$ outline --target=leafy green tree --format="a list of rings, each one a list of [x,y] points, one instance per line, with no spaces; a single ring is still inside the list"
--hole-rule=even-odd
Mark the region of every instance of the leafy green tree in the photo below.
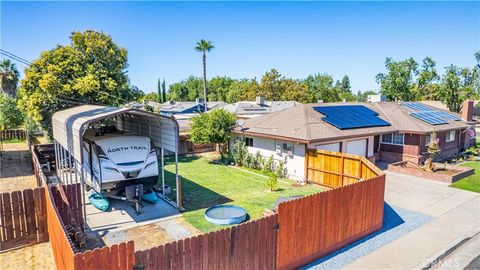
[[[256,96],[256,92],[259,86],[258,87],[258,82],[254,79],[249,80],[247,79],[243,79],[234,82],[231,84],[230,89],[227,94],[226,97],[226,102],[230,103],[234,103],[239,101],[248,100],[254,100]]]
[[[39,59],[35,60],[25,71],[25,77],[22,81],[20,90],[21,98],[19,104],[26,114],[39,124],[51,135],[51,117],[54,112],[70,107],[78,105],[77,101],[101,103],[111,105],[118,105],[133,97],[126,74],[127,62],[127,50],[114,43],[110,36],[103,33],[88,30],[84,32],[73,32],[70,37],[71,45],[59,45],[52,50],[42,52]]]
[[[313,97],[313,102],[317,102],[322,99],[324,102],[335,102],[340,101],[340,97],[338,92],[333,85],[333,79],[330,75],[326,74],[314,74],[308,76],[304,81],[308,87],[310,92]]]
[[[349,75],[345,75],[342,79],[341,84],[341,90],[343,93],[347,92],[351,92],[351,89],[350,80],[348,76]]]
[[[208,110],[207,101],[207,89],[206,68],[206,52],[209,52],[214,49],[214,47],[213,42],[202,39],[195,45],[194,49],[199,52],[202,52],[203,60],[203,85],[205,108],[206,112]]]
[[[388,100],[393,101],[412,101],[418,99],[418,94],[415,90],[415,77],[418,73],[418,63],[412,58],[402,61],[395,61],[390,58],[386,58],[385,65],[387,72],[386,74],[382,73],[377,74],[376,80],[380,85],[380,90],[381,94],[385,95]]]
[[[148,94],[144,95],[142,100],[152,101],[156,102],[158,101],[158,97],[157,93],[152,92],[150,93],[146,93]]]
[[[195,144],[200,144],[213,143],[217,144],[219,150],[223,159],[224,150],[219,145],[227,143],[230,139],[230,130],[234,127],[236,120],[235,114],[226,111],[222,109],[216,109],[218,110],[213,110],[208,113],[203,113],[199,115],[192,118],[191,131],[191,136],[190,140]]]
[[[0,93],[5,93],[10,96],[12,97],[16,95],[16,90],[20,75],[17,69],[15,64],[13,63],[8,59],[3,59],[0,63]]]
[[[182,80],[181,82],[175,83],[169,86],[168,99],[176,101],[192,101],[196,99],[196,98],[200,96],[203,88],[203,83],[201,78],[193,76],[189,76],[186,80]]]
[[[5,93],[0,93],[0,130],[13,129],[18,127],[22,124],[23,120],[23,114],[17,107],[15,98],[9,96]]]
[[[453,65],[451,65],[446,68],[446,72],[442,78],[442,81],[439,90],[439,96],[442,102],[444,102],[450,110],[456,112],[460,112],[461,108],[462,102],[467,99],[472,98],[476,95],[474,87],[474,81],[478,79],[473,71],[467,68],[461,69]]]

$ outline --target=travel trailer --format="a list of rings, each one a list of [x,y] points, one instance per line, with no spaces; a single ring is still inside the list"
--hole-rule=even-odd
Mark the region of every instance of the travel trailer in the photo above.
[[[156,184],[159,174],[157,156],[156,150],[149,137],[133,135],[116,131],[106,131],[104,129],[87,129],[84,135],[83,146],[83,152],[86,175],[85,179],[87,184],[100,193],[110,196],[121,196],[127,186],[142,184],[144,190],[149,190]]]

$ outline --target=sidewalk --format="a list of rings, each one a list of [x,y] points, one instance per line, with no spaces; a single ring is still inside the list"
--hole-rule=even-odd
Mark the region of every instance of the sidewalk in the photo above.
[[[345,269],[421,269],[427,265],[454,245],[480,231],[480,194],[451,188],[444,184],[415,177],[392,173],[388,173],[385,198],[386,202],[392,205],[423,213],[433,217],[432,221],[346,266]]]

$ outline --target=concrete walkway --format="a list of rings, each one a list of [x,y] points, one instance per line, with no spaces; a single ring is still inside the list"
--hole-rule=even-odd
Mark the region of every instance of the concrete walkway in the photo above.
[[[466,238],[471,237],[480,231],[480,194],[452,188],[446,184],[406,175],[391,173],[387,172],[387,179],[385,201],[391,205],[422,213],[433,217],[432,221],[396,240],[386,245],[350,264],[344,268],[349,269],[421,269],[427,266],[433,261]]]

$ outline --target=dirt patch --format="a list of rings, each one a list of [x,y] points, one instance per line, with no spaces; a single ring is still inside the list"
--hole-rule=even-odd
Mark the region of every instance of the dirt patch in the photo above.
[[[11,143],[7,144],[3,144],[3,150],[0,154],[0,193],[37,187],[37,185],[32,166],[31,157],[26,143]]]
[[[25,247],[18,249],[2,253],[0,253],[0,268],[3,269],[54,269],[56,268],[51,247],[49,242],[43,243]]]
[[[197,229],[193,227],[184,221],[182,216],[178,218],[171,219],[129,229],[113,232],[109,232],[102,236],[102,240],[106,245],[110,245],[133,240],[135,243],[135,250],[145,250],[173,241],[196,235],[200,233]]]

